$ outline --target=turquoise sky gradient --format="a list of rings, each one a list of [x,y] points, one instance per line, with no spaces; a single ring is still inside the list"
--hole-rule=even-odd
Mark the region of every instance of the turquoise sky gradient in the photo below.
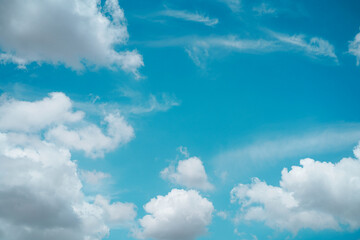
[[[136,222],[148,213],[142,207],[157,195],[166,196],[173,188],[191,189],[162,178],[160,172],[170,165],[188,158],[178,150],[180,146],[186,147],[190,157],[196,156],[203,162],[209,182],[215,186],[213,190],[199,191],[201,196],[208,199],[214,206],[211,223],[206,225],[207,233],[198,235],[197,239],[359,239],[360,227],[350,229],[345,222],[340,222],[341,230],[328,229],[314,230],[303,227],[295,234],[288,230],[270,226],[262,221],[238,219],[241,212],[239,203],[231,203],[230,191],[239,183],[250,184],[254,177],[278,188],[282,169],[299,165],[300,159],[311,158],[317,161],[336,163],[345,157],[354,157],[353,150],[360,140],[360,114],[358,107],[360,100],[360,68],[355,55],[349,52],[349,45],[360,31],[360,1],[286,1],[281,0],[249,1],[202,0],[184,1],[137,0],[131,1],[119,0],[119,4],[125,15],[129,37],[126,45],[118,44],[114,47],[116,51],[135,50],[143,57],[144,66],[138,68],[139,77],[118,67],[111,69],[104,67],[86,67],[78,72],[62,63],[54,64],[41,60],[28,62],[25,69],[19,69],[15,63],[2,61],[0,67],[0,93],[18,100],[31,101],[41,100],[51,92],[62,92],[72,100],[74,109],[86,112],[85,120],[99,126],[104,131],[103,117],[105,112],[118,111],[134,129],[135,136],[132,140],[105,153],[104,157],[92,158],[80,151],[71,151],[72,159],[77,161],[79,170],[99,171],[110,175],[98,187],[85,184],[82,190],[90,200],[97,194],[102,194],[113,201],[130,202],[137,206]],[[107,239],[136,239],[130,227],[113,227]],[[1,53],[8,53],[4,46],[0,41]],[[219,211],[226,213],[226,219],[218,216]],[[5,37],[0,32],[0,39]],[[357,50],[360,57],[360,46]]]

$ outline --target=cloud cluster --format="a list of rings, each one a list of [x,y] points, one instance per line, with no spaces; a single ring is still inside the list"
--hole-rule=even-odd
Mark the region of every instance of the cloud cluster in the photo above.
[[[352,229],[360,229],[360,207],[358,203],[360,202],[360,170],[359,147],[358,145],[354,151],[356,158],[344,158],[337,163],[323,162],[319,162],[308,158],[300,161],[300,166],[293,166],[290,171],[283,169],[279,187],[269,185],[255,178],[251,184],[240,184],[231,190],[232,202],[238,202],[241,206],[241,213],[238,219],[263,221],[272,228],[285,229],[290,231],[296,233],[303,228],[309,228],[315,230],[331,229],[340,230],[343,228]]]
[[[192,240],[206,232],[206,227],[211,221],[214,208],[211,202],[200,196],[198,192],[193,190],[184,190],[174,189],[165,196],[158,196],[154,198],[143,207],[148,214],[138,221],[142,228],[137,234],[137,237],[142,238],[151,238],[161,240]]]
[[[37,0],[29,2],[18,0],[12,1],[2,1],[0,8],[0,28],[2,32],[0,39],[0,62],[5,63],[12,62],[23,68],[28,64],[35,62],[39,63],[62,64],[76,70],[81,70],[86,66],[106,67],[115,69],[119,68],[138,75],[138,68],[143,65],[142,57],[136,50],[130,51],[126,50],[118,51],[116,46],[122,46],[126,43],[129,36],[123,11],[116,0],[107,0],[103,3],[97,0],[57,0],[47,1]]]
[[[187,159],[179,161],[176,167],[172,165],[168,167],[161,171],[161,177],[164,179],[169,179],[172,183],[187,187],[188,188],[193,188],[203,190],[210,190],[214,188],[212,184],[209,181],[202,162],[198,157],[192,157]]]
[[[93,202],[88,202],[86,197],[82,191],[82,183],[79,178],[79,170],[75,162],[71,160],[71,154],[70,149],[43,138],[42,133],[53,126],[81,121],[83,113],[73,111],[70,99],[62,93],[53,93],[48,97],[40,101],[28,102],[4,98],[0,105],[0,166],[1,171],[0,178],[0,235],[1,239],[18,240],[26,239],[30,240],[61,239],[77,240],[81,239],[92,240],[99,240],[109,235],[109,228],[126,225],[134,219],[136,214],[134,205],[129,203],[112,202],[108,199],[98,195]]]
[[[72,130],[63,125],[59,125],[49,130],[46,134],[46,139],[56,143],[59,145],[64,146],[70,149],[81,150],[85,152],[87,156],[94,157],[103,157],[105,152],[108,152],[114,149],[121,144],[124,144],[130,141],[134,136],[133,128],[125,121],[123,117],[118,114],[110,114],[105,117],[104,121],[107,123],[107,134],[105,135],[99,127],[93,124],[89,124],[80,128]]]
[[[15,100],[2,95],[0,102],[0,130],[6,131],[25,132],[35,132],[41,130],[45,130],[45,135],[47,140],[67,148],[84,151],[88,156],[95,157],[102,157],[104,153],[112,150],[119,145],[129,142],[134,136],[134,130],[119,113],[112,113],[107,115],[104,120],[107,124],[107,129],[106,134],[95,124],[88,123],[83,120],[85,113],[80,111],[73,111],[71,100],[64,94],[60,92],[53,92],[47,97],[41,100],[32,102]],[[75,123],[82,126],[76,127],[73,126]]]

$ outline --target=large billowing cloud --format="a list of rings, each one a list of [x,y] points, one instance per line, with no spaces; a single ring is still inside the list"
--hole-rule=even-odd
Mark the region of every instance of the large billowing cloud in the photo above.
[[[197,191],[191,190],[188,191],[184,190],[174,189],[165,196],[158,196],[154,198],[143,207],[148,214],[138,221],[143,229],[136,236],[140,238],[149,238],[161,240],[192,240],[206,232],[206,226],[210,224],[214,208],[211,202],[205,198],[201,197]]]
[[[240,184],[231,190],[232,202],[238,201],[241,206],[240,220],[252,220],[263,221],[272,228],[285,229],[294,233],[303,228],[309,228],[314,230],[333,229],[337,230],[346,229],[360,229],[360,155],[359,153],[360,145],[354,149],[355,158],[344,158],[337,163],[321,162],[310,159],[304,159],[300,161],[300,166],[293,166],[290,171],[283,169],[279,187],[269,185],[255,178],[251,184]]]
[[[137,75],[137,69],[143,65],[142,56],[134,50],[130,51],[125,49],[118,51],[118,47],[126,44],[128,37],[127,26],[123,11],[116,0],[106,0],[103,4],[98,0],[57,0],[45,1],[41,0],[29,1],[14,0],[10,1],[0,0],[0,28],[2,33],[0,37],[0,63],[13,62],[23,68],[31,62],[57,64],[63,64],[75,70],[80,70],[87,66],[92,66],[112,68],[119,68]]]
[[[209,181],[202,162],[198,157],[192,157],[187,159],[179,161],[176,167],[172,165],[168,167],[161,171],[161,176],[162,178],[170,180],[172,183],[184,186],[188,188],[193,188],[201,190],[209,190],[213,189],[213,185]]]
[[[46,131],[49,127],[67,123],[72,124],[81,121],[83,113],[73,112],[70,99],[61,93],[52,93],[49,98],[34,102],[26,102],[9,99],[1,101],[0,133],[0,238],[11,240],[46,240],[50,239],[61,240],[65,239],[72,240],[98,240],[108,236],[110,227],[117,227],[126,225],[133,221],[136,215],[135,206],[129,203],[112,202],[99,194],[93,202],[87,202],[88,197],[82,192],[82,183],[79,178],[79,169],[75,162],[71,160],[71,151],[64,145],[59,145],[42,137],[42,132]],[[23,119],[23,127],[19,118]],[[60,112],[61,117],[56,120]],[[82,124],[89,124],[83,121]]]

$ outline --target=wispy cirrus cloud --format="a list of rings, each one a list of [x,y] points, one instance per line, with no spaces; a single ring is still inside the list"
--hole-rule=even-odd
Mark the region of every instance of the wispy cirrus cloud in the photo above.
[[[332,59],[336,62],[338,61],[337,57],[335,53],[334,46],[328,42],[328,41],[318,37],[310,37],[310,38],[305,35],[302,34],[298,35],[289,35],[277,33],[272,33],[273,36],[282,43],[291,47],[295,50],[298,50],[303,52],[307,55],[313,57],[321,56],[326,57],[328,57]]]
[[[219,0],[219,1],[224,3],[234,12],[239,12],[241,9],[241,0]]]
[[[220,51],[222,54],[228,52],[250,53],[254,54],[276,52],[291,52],[300,53],[314,59],[329,59],[337,64],[338,61],[334,46],[326,40],[318,37],[309,37],[303,34],[293,35],[278,33],[266,30],[263,38],[242,38],[236,35],[216,36],[203,37],[195,36],[188,36],[177,38],[147,42],[148,46],[159,47],[166,47],[177,46],[184,47],[186,52],[196,65],[203,66],[208,58]]]
[[[219,20],[216,18],[211,18],[203,14],[196,12],[195,13],[186,11],[184,10],[179,10],[167,9],[158,13],[161,14],[159,15],[170,17],[184,20],[194,22],[201,23],[207,26],[213,26],[217,24],[218,24]]]
[[[269,4],[263,2],[263,3],[257,6],[254,6],[252,10],[257,13],[257,15],[261,16],[264,15],[275,15],[277,12],[277,10],[269,5]]]
[[[303,158],[311,156],[315,154],[328,153],[332,153],[340,151],[357,143],[360,139],[360,124],[344,124],[325,127],[315,130],[309,130],[305,132],[286,136],[267,136],[260,137],[252,143],[238,146],[224,151],[215,157],[215,161],[219,163],[219,167],[226,171],[230,169],[234,169],[245,165],[243,164],[276,162],[291,158]]]

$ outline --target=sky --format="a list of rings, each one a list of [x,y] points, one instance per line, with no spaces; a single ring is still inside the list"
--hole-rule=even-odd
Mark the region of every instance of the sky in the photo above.
[[[132,240],[136,239],[181,240],[343,239],[360,240],[360,114],[358,107],[360,100],[360,2],[353,0],[343,1],[245,0],[64,0],[0,0],[0,239],[9,240]]]

